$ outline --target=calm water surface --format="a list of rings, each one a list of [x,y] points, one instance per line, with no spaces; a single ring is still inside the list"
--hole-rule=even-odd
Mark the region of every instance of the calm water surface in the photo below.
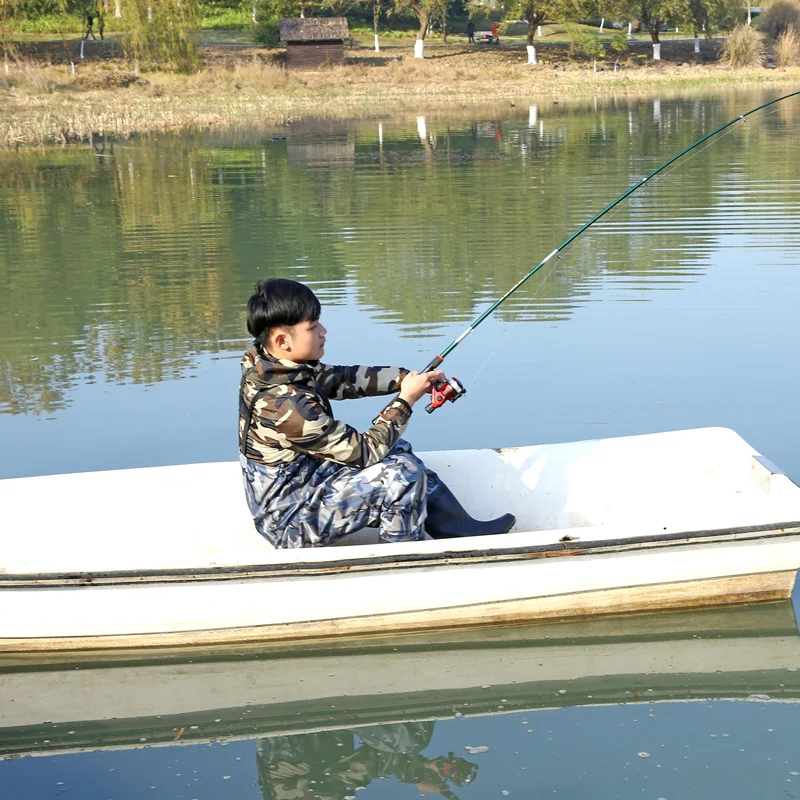
[[[237,358],[246,345],[243,304],[257,279],[280,275],[309,282],[323,301],[330,362],[423,365],[544,255],[631,184],[711,129],[776,94],[740,91],[718,97],[545,103],[474,118],[434,117],[354,124],[302,123],[277,133],[162,139],[1,156],[0,182],[0,477],[231,459],[236,455]],[[446,365],[469,387],[466,399],[431,416],[416,414],[407,434],[418,450],[528,444],[633,434],[709,425],[730,426],[800,481],[800,372],[796,367],[800,287],[800,104],[793,99],[750,121],[631,198],[534,279],[451,355]],[[799,716],[794,704],[739,701],[664,704],[652,715],[637,704],[540,709],[532,726],[515,714],[438,721],[391,769],[375,755],[364,797],[416,797],[420,793],[417,756],[459,755],[481,766],[475,781],[446,789],[459,797],[548,796],[635,797],[794,796]],[[257,745],[250,741],[62,755],[0,762],[0,797],[259,797]],[[343,406],[341,415],[363,430],[381,403],[368,400]],[[316,766],[333,763],[325,750],[340,740],[297,745]],[[311,786],[263,790],[268,797],[313,797]],[[349,726],[341,746],[350,753],[367,746]],[[473,758],[463,747],[490,746]],[[345,796],[329,786],[320,797]]]

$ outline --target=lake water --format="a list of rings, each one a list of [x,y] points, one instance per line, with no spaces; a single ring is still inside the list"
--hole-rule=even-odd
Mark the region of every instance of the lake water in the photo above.
[[[165,138],[0,156],[0,477],[235,459],[239,354],[247,346],[243,306],[256,280],[275,275],[307,281],[320,296],[329,333],[325,359],[334,363],[394,363],[419,368],[457,336],[473,318],[589,218],[640,178],[706,132],[779,93],[767,90],[640,99],[624,97],[495,108],[473,116],[437,115],[357,123],[303,122],[275,131]],[[631,197],[523,288],[448,357],[445,367],[469,388],[466,398],[431,415],[416,413],[406,434],[418,450],[530,444],[643,433],[701,426],[729,426],[800,481],[800,374],[795,364],[800,325],[800,178],[799,103],[796,97],[753,117]],[[481,767],[474,781],[447,789],[458,797],[547,796],[682,798],[714,795],[794,797],[800,717],[793,703],[734,700],[697,704],[665,699],[654,713],[620,696],[610,705],[541,708],[533,726],[523,712],[438,721],[408,752],[447,757],[450,750]],[[255,739],[56,756],[0,762],[0,797],[205,798],[260,797]],[[372,752],[371,782],[358,797],[417,797],[419,762],[388,765]],[[332,764],[329,746],[355,753],[363,745],[350,719],[341,737],[298,745],[316,766]],[[342,406],[342,416],[363,430],[382,402],[367,400]],[[263,790],[268,797],[313,797],[316,785],[302,783]],[[339,785],[315,792],[322,797],[344,796]],[[463,747],[489,746],[473,757]]]

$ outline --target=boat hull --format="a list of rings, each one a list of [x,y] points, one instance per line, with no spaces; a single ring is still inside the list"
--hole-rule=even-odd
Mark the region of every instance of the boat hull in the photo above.
[[[511,509],[517,516],[517,529],[503,536],[283,551],[269,550],[246,516],[237,464],[211,464],[0,481],[0,508],[6,509],[0,552],[0,653],[304,640],[345,635],[370,635],[770,601],[790,597],[800,560],[800,488],[730,430],[705,429],[561,445],[423,454],[426,462],[446,479],[476,517]],[[44,529],[31,520],[31,510],[42,495],[62,512],[57,526]],[[176,507],[175,497],[197,498],[190,508]]]

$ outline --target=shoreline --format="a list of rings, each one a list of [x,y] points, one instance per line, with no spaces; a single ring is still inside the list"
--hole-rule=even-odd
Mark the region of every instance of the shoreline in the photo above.
[[[322,71],[290,73],[272,61],[266,50],[251,47],[232,60],[208,61],[203,71],[190,76],[156,72],[138,77],[103,62],[81,63],[74,76],[69,65],[39,65],[28,61],[16,66],[0,85],[0,150],[91,142],[97,136],[121,140],[143,135],[227,131],[245,127],[270,131],[302,118],[365,119],[435,111],[468,113],[504,104],[593,97],[715,92],[766,87],[799,86],[800,67],[778,69],[748,68],[734,70],[715,63],[660,62],[626,63],[614,72],[607,63],[596,73],[589,64],[543,64],[532,67],[524,63],[524,53],[514,50],[452,52],[418,60],[386,51],[379,55],[366,50],[350,53],[347,64]]]

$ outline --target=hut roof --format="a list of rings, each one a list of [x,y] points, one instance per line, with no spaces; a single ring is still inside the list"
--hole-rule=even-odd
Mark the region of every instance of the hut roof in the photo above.
[[[349,31],[346,17],[330,17],[332,18],[286,19],[280,19],[280,39],[285,42],[336,40],[343,40],[349,38]]]

